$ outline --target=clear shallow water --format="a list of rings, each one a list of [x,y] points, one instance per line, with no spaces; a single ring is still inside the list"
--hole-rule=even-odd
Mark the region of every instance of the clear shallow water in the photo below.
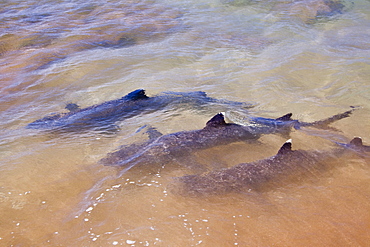
[[[261,193],[247,193],[205,198],[186,198],[171,193],[166,189],[172,178],[193,172],[173,164],[129,172],[118,178],[119,169],[99,166],[96,162],[121,145],[145,140],[146,136],[137,130],[148,122],[164,133],[201,128],[215,112],[206,113],[193,110],[161,111],[120,122],[121,131],[113,135],[92,132],[61,135],[25,129],[27,124],[50,113],[63,111],[66,104],[72,102],[84,107],[121,97],[132,90],[143,87],[150,96],[163,91],[183,91],[204,90],[212,97],[257,103],[253,114],[275,118],[292,111],[299,120],[314,121],[347,110],[351,104],[361,106],[352,116],[333,125],[342,132],[305,130],[292,132],[293,147],[299,149],[333,149],[332,140],[348,141],[354,136],[361,136],[365,142],[370,143],[369,79],[369,1],[344,2],[343,12],[315,19],[315,10],[322,8],[318,2],[304,2],[180,1],[174,4],[170,1],[92,2],[88,3],[44,1],[11,2],[3,1],[1,5],[0,70],[1,85],[0,198],[0,244],[6,246],[68,246],[72,245],[85,246],[129,245],[142,246],[211,246],[215,245],[232,246],[366,246],[370,239],[369,159],[352,156],[341,159],[336,169],[322,175]],[[211,169],[252,161],[274,155],[286,138],[278,135],[269,135],[252,144],[237,143],[196,154],[199,161]]]

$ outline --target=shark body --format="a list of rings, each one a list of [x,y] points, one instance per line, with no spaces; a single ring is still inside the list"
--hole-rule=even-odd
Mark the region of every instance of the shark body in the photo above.
[[[218,109],[233,109],[231,108],[243,109],[252,108],[251,104],[208,97],[206,93],[201,91],[187,92],[164,92],[158,95],[152,97],[148,97],[143,89],[138,89],[119,99],[104,102],[104,103],[81,109],[75,104],[68,104],[66,108],[69,112],[50,115],[28,124],[26,128],[33,129],[56,129],[68,131],[82,131],[88,129],[92,129],[107,128],[115,123],[138,115],[152,112],[163,109],[168,106],[171,106],[171,109],[185,108],[202,109],[206,106]]]
[[[332,152],[299,150],[292,150],[292,144],[290,140],[285,143],[280,149],[276,155],[268,158],[249,163],[244,163],[236,165],[230,168],[211,172],[199,175],[189,175],[177,178],[171,186],[173,192],[179,194],[187,196],[200,196],[220,194],[224,194],[232,192],[239,192],[251,190],[260,191],[266,188],[271,184],[275,185],[282,181],[293,179],[298,180],[308,174],[314,174],[319,171],[324,171],[330,168],[332,162],[338,159],[346,150],[350,149],[360,153],[366,152],[370,152],[370,146],[363,145],[361,138],[355,138],[348,144],[341,144],[342,147],[334,150]]]
[[[280,133],[288,133],[293,128],[299,128],[302,126],[311,126],[316,127],[317,124],[324,122],[328,124],[347,117],[351,114],[351,110],[320,121],[309,123],[300,122],[291,118],[292,114],[290,113],[276,119],[259,118],[260,124],[255,124],[248,126],[241,125],[233,123],[226,123],[223,114],[219,113],[209,120],[203,129],[188,131],[184,131],[163,135],[159,133],[155,133],[153,138],[143,143],[133,144],[124,146],[117,151],[109,154],[99,162],[102,164],[112,166],[120,166],[127,170],[136,165],[145,164],[165,164],[172,161],[178,161],[190,157],[193,152],[231,143],[257,140],[260,137],[265,134]]]

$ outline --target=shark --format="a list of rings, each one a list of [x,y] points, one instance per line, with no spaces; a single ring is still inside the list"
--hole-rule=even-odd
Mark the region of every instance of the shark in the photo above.
[[[292,113],[285,114],[284,116],[275,119],[267,118],[255,118],[253,124],[249,126],[240,125],[235,123],[227,123],[223,113],[218,113],[209,120],[204,128],[196,130],[184,131],[163,135],[154,128],[150,128],[150,140],[140,143],[135,143],[123,146],[118,150],[109,154],[98,162],[107,166],[120,166],[126,171],[132,167],[145,164],[165,164],[170,162],[190,164],[192,154],[198,151],[229,144],[236,142],[246,142],[255,141],[263,135],[276,133],[285,134],[289,133],[292,128],[298,129],[302,127],[319,127],[330,124],[344,118],[349,117],[354,109],[338,114],[323,120],[307,123],[292,119]]]
[[[151,97],[147,96],[144,89],[137,89],[118,99],[104,102],[100,104],[94,105],[81,109],[77,104],[71,103],[66,106],[67,112],[48,115],[42,118],[28,124],[25,128],[32,129],[41,129],[71,131],[79,132],[89,129],[115,129],[115,123],[136,116],[164,109],[168,107],[171,109],[188,108],[197,110],[201,110],[205,108],[222,110],[233,109],[247,109],[254,106],[248,103],[211,98],[204,91],[180,92],[163,92],[157,95]]]
[[[298,180],[307,175],[330,169],[338,158],[342,156],[345,150],[351,150],[361,154],[370,152],[370,146],[364,145],[361,138],[357,137],[347,144],[339,143],[341,147],[337,148],[330,152],[321,150],[292,150],[292,140],[289,140],[282,145],[277,154],[271,157],[253,162],[247,163],[242,163],[229,168],[213,171],[198,175],[190,175],[174,178],[173,183],[169,185],[170,190],[174,193],[186,196],[196,196],[219,195],[235,192],[239,192],[255,191],[260,192],[277,185],[282,182],[292,180]]]

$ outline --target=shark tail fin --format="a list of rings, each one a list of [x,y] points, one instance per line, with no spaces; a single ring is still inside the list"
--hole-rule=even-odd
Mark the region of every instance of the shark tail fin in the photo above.
[[[350,110],[339,114],[337,114],[331,117],[321,120],[310,123],[305,123],[301,122],[300,125],[301,127],[304,126],[319,128],[323,129],[327,129],[338,130],[334,128],[329,126],[331,124],[339,120],[349,117],[356,108],[355,107],[351,107],[354,108]]]
[[[292,151],[292,140],[290,139],[288,140],[282,145],[277,154],[278,155],[282,155],[287,153],[291,151]]]

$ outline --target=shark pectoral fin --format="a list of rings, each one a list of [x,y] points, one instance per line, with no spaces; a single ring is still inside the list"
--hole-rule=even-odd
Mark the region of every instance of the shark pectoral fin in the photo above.
[[[121,99],[126,100],[131,100],[133,101],[141,99],[145,99],[150,98],[145,94],[145,90],[143,89],[138,89],[129,93]]]
[[[279,150],[277,154],[278,155],[282,155],[292,151],[292,141],[290,138],[289,140],[285,142]]]
[[[69,110],[70,112],[74,112],[78,110],[80,110],[80,109],[79,105],[78,105],[74,103],[68,103],[65,107],[65,109]]]
[[[292,117],[292,113],[287,113],[289,114],[286,114],[280,117],[275,119],[275,120],[284,121],[290,121],[294,120],[290,117]]]

